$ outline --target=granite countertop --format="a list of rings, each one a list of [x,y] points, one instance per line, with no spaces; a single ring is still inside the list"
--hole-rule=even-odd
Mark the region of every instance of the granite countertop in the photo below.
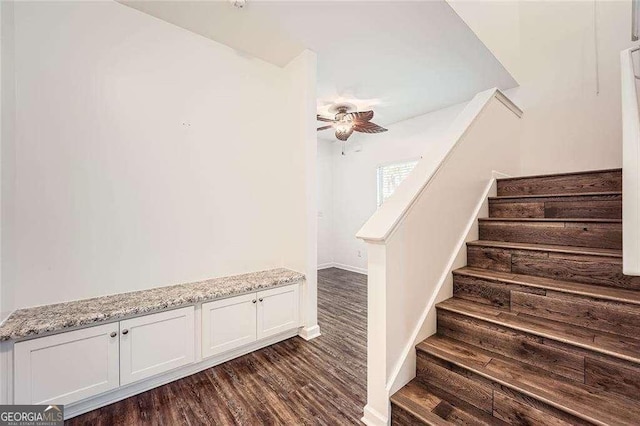
[[[15,339],[46,333],[61,331],[68,328],[93,325],[108,321],[206,301],[228,296],[241,294],[297,282],[304,279],[304,275],[284,268],[275,269],[239,275],[211,279],[203,281],[157,288],[42,306],[20,309],[13,312],[0,327],[0,341]]]

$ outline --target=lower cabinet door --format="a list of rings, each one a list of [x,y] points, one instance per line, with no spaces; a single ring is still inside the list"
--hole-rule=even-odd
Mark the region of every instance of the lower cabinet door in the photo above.
[[[256,308],[257,302],[256,293],[244,295],[206,303],[202,304],[202,358],[210,357],[256,341]]]
[[[189,364],[194,362],[195,347],[194,314],[194,306],[187,307],[126,320],[120,322],[120,384],[124,385]]]
[[[272,336],[285,331],[297,328],[299,324],[299,284],[296,284],[262,291],[257,293],[258,298],[257,319],[257,338],[260,339]]]
[[[14,347],[14,386],[15,404],[70,404],[118,387],[119,383],[118,372],[118,323],[112,323],[16,343]]]

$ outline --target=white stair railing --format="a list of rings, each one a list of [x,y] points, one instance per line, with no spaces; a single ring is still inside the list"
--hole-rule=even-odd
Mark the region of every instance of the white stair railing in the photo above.
[[[640,275],[640,119],[638,99],[640,83],[639,77],[640,71],[639,63],[640,59],[640,47],[635,47],[621,52],[621,65],[622,117],[623,171],[623,272],[627,275]]]
[[[477,94],[451,125],[448,135],[442,139],[444,158],[435,159],[424,156],[405,180],[356,235],[367,243],[368,255],[368,331],[367,400],[363,420],[367,425],[385,425],[389,423],[389,396],[415,376],[415,344],[435,331],[435,304],[443,298],[450,298],[452,290],[451,270],[466,263],[465,241],[477,238],[477,216],[487,215],[487,197],[495,188],[496,171],[508,175],[517,175],[520,171],[520,118],[523,112],[499,90],[492,89]]]

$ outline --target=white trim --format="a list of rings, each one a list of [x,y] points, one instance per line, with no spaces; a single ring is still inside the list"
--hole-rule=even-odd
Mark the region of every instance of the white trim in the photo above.
[[[298,336],[299,336],[305,340],[308,341],[320,336],[321,335],[319,325],[315,325],[311,327],[306,327],[299,330]]]
[[[331,262],[327,263],[325,263],[319,266],[318,265],[318,270],[326,269],[331,268],[336,268],[341,269],[352,272],[359,273],[364,275],[368,275],[368,271],[367,268],[364,268],[347,265],[339,263]]]
[[[424,157],[421,155],[419,156],[413,157],[403,160],[398,160],[388,161],[376,164],[376,169],[380,167],[388,166],[389,165],[399,163],[403,163],[419,161]]]
[[[417,343],[418,336],[430,312],[434,309],[435,301],[442,287],[452,272],[454,263],[459,256],[461,251],[465,249],[469,234],[472,229],[476,225],[484,204],[486,203],[491,192],[494,187],[497,178],[509,177],[510,176],[499,172],[493,171],[491,179],[485,188],[479,200],[474,209],[464,230],[461,234],[455,249],[452,253],[444,270],[414,329],[408,342],[404,348],[401,356],[394,367],[386,385],[387,392],[391,391],[405,363],[411,352],[415,350],[415,346]]]
[[[384,416],[369,405],[364,406],[364,414],[361,420],[365,425],[370,426],[387,426],[390,422],[388,418]]]
[[[15,401],[13,397],[14,393],[14,367],[13,369],[14,361],[14,341],[5,341],[0,343],[0,369],[1,373],[0,380],[0,404],[6,405],[11,404]]]
[[[318,270],[326,269],[330,268],[335,267],[333,262],[326,262],[328,263],[319,264],[317,267]]]
[[[362,274],[367,275],[368,273],[367,268],[364,268],[347,265],[338,263],[334,263],[333,267],[341,269],[348,271]]]
[[[494,96],[498,100],[515,114],[518,118],[522,118],[523,114],[524,114],[523,110],[519,107],[509,98],[501,91],[499,89],[495,89],[496,91]]]
[[[397,202],[383,204],[357,233],[356,237],[367,242],[379,243],[389,239],[408,215],[420,197],[446,163],[469,130],[489,104],[492,99],[497,99],[518,117],[522,116],[522,110],[517,106],[496,87],[477,94],[457,118],[450,128],[452,132],[448,137],[454,142],[442,161],[422,182],[419,186],[405,191],[402,195],[404,199],[396,199]],[[393,196],[388,200],[394,200]]]
[[[124,399],[174,381],[188,376],[265,347],[295,336],[300,332],[297,328],[271,337],[266,339],[223,354],[217,357],[208,358],[200,362],[176,369],[170,372],[121,387],[117,389],[74,404],[65,405],[65,420]]]
[[[623,265],[623,271],[625,275],[640,275],[640,118],[637,89],[637,80],[634,62],[634,54],[639,48],[635,47],[621,52],[621,87],[622,121],[623,171]]]

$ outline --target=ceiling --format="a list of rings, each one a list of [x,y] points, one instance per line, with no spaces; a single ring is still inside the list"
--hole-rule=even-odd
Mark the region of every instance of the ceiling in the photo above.
[[[243,9],[237,9],[228,1],[120,1],[124,4],[279,66],[284,66],[307,47],[318,54],[318,101],[319,111],[338,100],[354,102],[360,110],[375,109],[375,123],[387,125],[471,99],[477,92],[494,87],[505,89],[514,87],[518,84],[445,1],[279,1],[249,0]],[[331,137],[331,132],[324,132],[322,136]]]

